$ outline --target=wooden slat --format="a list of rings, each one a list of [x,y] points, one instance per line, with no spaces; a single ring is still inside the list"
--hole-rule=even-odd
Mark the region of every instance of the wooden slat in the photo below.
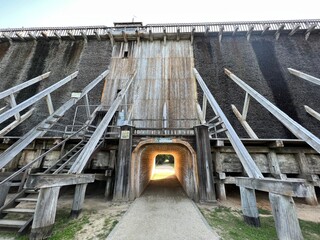
[[[4,219],[0,220],[0,227],[16,228],[19,228],[23,226],[26,222],[27,221],[17,220],[2,220]]]
[[[5,213],[22,213],[31,214],[35,212],[35,209],[31,209],[15,208],[9,208],[2,211]]]

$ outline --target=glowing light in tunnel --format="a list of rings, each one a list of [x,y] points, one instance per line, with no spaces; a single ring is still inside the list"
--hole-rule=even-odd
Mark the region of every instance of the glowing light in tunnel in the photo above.
[[[175,176],[175,170],[173,166],[166,164],[160,165],[156,165],[155,162],[156,158],[158,155],[162,155],[164,153],[159,154],[158,152],[154,158],[154,163],[151,180],[159,180],[169,178]],[[168,153],[170,154],[166,153],[164,154],[168,155],[172,155],[175,159],[174,154]]]

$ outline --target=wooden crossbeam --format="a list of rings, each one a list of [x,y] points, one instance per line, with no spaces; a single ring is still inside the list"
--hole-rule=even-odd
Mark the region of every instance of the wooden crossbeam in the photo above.
[[[288,68],[288,71],[292,74],[306,80],[315,84],[320,85],[320,79],[307,74],[297,70],[290,68]]]
[[[305,111],[315,118],[319,121],[320,121],[320,113],[317,112],[313,109],[306,105],[304,105]]]
[[[309,186],[306,181],[307,180],[301,179],[282,180],[278,179],[265,179],[267,178],[261,179],[241,177],[237,177],[236,179],[235,177],[236,185],[239,186],[244,187],[250,189],[258,190],[260,191],[269,192],[286,196],[297,197],[305,197],[309,196],[309,189],[308,191]]]
[[[55,187],[59,187],[73,185],[88,183],[94,182],[95,176],[95,174],[31,174],[26,182],[25,187],[27,189],[38,189]]]

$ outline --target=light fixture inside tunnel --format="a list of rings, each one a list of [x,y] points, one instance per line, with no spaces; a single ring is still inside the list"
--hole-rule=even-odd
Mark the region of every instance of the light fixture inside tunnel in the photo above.
[[[159,154],[155,157],[154,164],[154,169],[153,174],[151,180],[159,180],[167,178],[169,178],[175,175],[174,164],[174,156],[170,154]]]

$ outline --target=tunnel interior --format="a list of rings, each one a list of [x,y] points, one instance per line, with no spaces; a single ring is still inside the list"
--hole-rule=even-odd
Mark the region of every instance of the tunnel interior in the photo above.
[[[131,167],[131,199],[133,199],[140,196],[151,180],[155,170],[157,156],[166,155],[171,155],[174,160],[174,173],[188,196],[195,201],[198,201],[198,179],[196,159],[196,155],[192,147],[186,142],[180,140],[172,143],[156,143],[149,140],[145,143],[140,143],[133,152]]]

